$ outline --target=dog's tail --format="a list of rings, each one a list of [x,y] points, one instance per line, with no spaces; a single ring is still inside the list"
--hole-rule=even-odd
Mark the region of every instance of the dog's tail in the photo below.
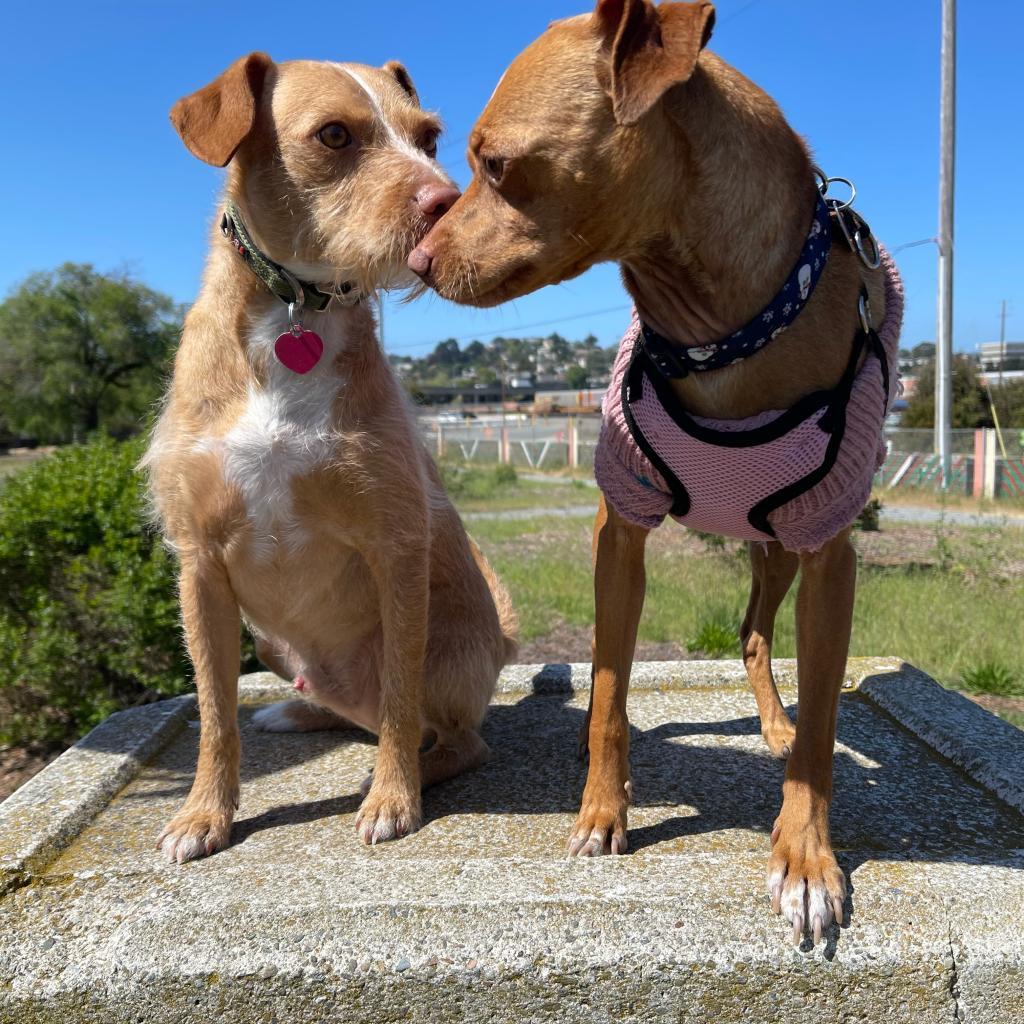
[[[519,621],[507,590],[472,537],[468,537],[473,557],[487,584],[495,604],[503,637],[503,664],[508,664],[514,660],[518,651],[518,637]]]

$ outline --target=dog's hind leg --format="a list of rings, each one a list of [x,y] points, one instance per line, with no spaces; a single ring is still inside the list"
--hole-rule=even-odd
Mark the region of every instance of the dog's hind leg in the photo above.
[[[475,729],[463,729],[456,731],[438,733],[436,741],[420,756],[421,781],[424,788],[437,784],[486,763],[490,756],[490,748]]]
[[[253,715],[252,722],[257,728],[269,732],[307,732],[358,728],[355,724],[332,710],[306,700],[296,699],[274,703],[258,709]]]
[[[740,633],[744,664],[756,699],[761,723],[761,732],[771,752],[777,757],[786,758],[792,752],[795,730],[782,705],[772,671],[771,653],[776,613],[793,581],[799,566],[799,557],[775,542],[764,544],[757,542],[749,544],[752,578],[750,599]]]
[[[280,678],[291,681],[298,672],[297,661],[294,653],[288,645],[280,641],[273,640],[250,627],[254,637],[255,654],[259,661],[268,669]]]

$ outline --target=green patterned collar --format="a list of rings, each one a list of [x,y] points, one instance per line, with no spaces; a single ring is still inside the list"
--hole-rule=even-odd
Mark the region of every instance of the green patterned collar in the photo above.
[[[311,283],[299,280],[285,268],[271,260],[257,246],[246,228],[237,207],[232,201],[228,201],[220,226],[222,232],[242,258],[248,268],[282,301],[299,309],[303,307],[319,311],[325,310],[333,299],[345,304],[354,304],[362,298],[353,282],[345,282],[338,287],[336,292],[326,292]]]

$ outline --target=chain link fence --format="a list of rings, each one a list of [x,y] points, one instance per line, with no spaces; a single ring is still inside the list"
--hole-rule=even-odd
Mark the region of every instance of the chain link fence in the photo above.
[[[437,457],[484,463],[505,462],[523,470],[592,469],[600,427],[599,416],[512,415],[472,419],[421,418],[421,428],[428,445]],[[951,472],[947,490],[955,494],[1024,499],[1024,429],[1005,431],[952,430]],[[888,454],[875,482],[880,489],[916,489],[935,493],[942,488],[942,469],[939,457],[934,454],[934,432],[929,429],[892,429],[886,432]],[[985,465],[978,464],[979,437],[982,433],[991,450]]]

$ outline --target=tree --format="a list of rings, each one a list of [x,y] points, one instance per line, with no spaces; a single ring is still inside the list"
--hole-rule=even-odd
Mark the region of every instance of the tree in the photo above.
[[[457,341],[453,337],[443,341],[439,342],[428,358],[428,363],[434,366],[444,367],[450,369],[457,368],[462,364],[463,358]]]
[[[1008,429],[1024,428],[1024,381],[1015,381],[1011,383],[1007,383],[1000,387],[994,385],[991,389],[992,398],[998,414],[1001,428]]]
[[[974,363],[962,355],[954,356],[952,371],[952,407],[951,428],[956,429],[967,429],[992,426],[992,419],[984,386],[980,383]],[[915,393],[910,399],[901,421],[901,426],[909,428],[930,428],[934,426],[935,363],[931,362],[922,366],[917,381]]]
[[[472,365],[480,363],[487,359],[487,348],[478,340],[473,340],[466,348],[463,354],[468,363]]]
[[[565,375],[566,381],[570,389],[580,389],[586,386],[588,377],[587,370],[579,365],[571,365]]]
[[[168,358],[180,334],[183,309],[171,299],[123,275],[101,275],[89,265],[67,263],[52,272],[30,275],[0,306],[0,418],[11,432],[54,443],[77,439],[100,429],[129,433],[137,429],[160,394]]]

